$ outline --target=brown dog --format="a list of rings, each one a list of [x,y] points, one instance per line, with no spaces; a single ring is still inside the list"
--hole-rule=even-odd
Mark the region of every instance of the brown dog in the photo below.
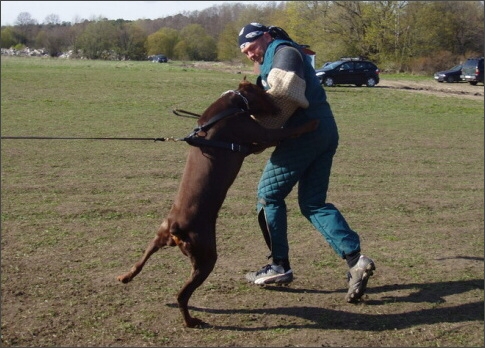
[[[192,273],[178,294],[177,299],[186,327],[194,327],[203,324],[201,320],[190,316],[188,309],[188,302],[192,294],[205,280],[214,268],[217,259],[216,242],[216,219],[229,189],[239,172],[245,157],[249,154],[259,152],[289,137],[294,137],[313,130],[317,127],[318,121],[311,121],[299,127],[293,128],[268,129],[260,126],[250,115],[276,115],[280,110],[262,89],[244,79],[237,90],[227,92],[207,108],[198,121],[199,126],[186,140],[191,145],[179,189],[171,209],[159,228],[155,237],[149,244],[141,259],[125,274],[116,278],[123,283],[128,283],[139,273],[150,256],[164,246],[179,246],[182,253],[189,257],[192,265]]]

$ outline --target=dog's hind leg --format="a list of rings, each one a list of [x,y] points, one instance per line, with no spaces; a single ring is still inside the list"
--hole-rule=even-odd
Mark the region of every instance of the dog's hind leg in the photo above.
[[[177,244],[172,237],[169,232],[169,225],[168,220],[164,220],[161,225],[155,237],[148,245],[141,259],[126,273],[117,277],[117,279],[123,283],[128,283],[140,272],[151,255],[161,248],[165,246],[174,246]]]
[[[193,293],[207,278],[214,268],[217,258],[217,253],[214,245],[213,248],[206,246],[200,246],[205,251],[195,256],[191,255],[192,270],[190,278],[186,282],[178,294],[177,299],[179,306],[181,312],[186,326],[190,328],[203,325],[203,321],[197,318],[190,316],[188,309],[188,301]]]

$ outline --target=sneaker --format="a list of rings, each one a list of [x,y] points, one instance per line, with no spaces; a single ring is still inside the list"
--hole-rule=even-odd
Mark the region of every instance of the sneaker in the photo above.
[[[285,272],[283,267],[279,265],[269,264],[259,270],[259,271],[247,273],[245,277],[250,282],[260,285],[275,283],[278,284],[288,284],[292,282],[293,278],[293,274],[291,269]]]
[[[349,289],[346,298],[347,302],[352,303],[356,303],[363,295],[366,289],[367,283],[374,270],[376,269],[374,262],[369,258],[363,255],[361,255],[356,265],[351,268],[348,273],[348,283]]]

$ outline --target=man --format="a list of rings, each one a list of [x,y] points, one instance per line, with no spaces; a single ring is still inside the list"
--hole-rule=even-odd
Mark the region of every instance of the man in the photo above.
[[[317,78],[309,57],[302,52],[300,46],[291,40],[283,29],[275,27],[268,27],[258,23],[250,23],[241,29],[238,39],[240,50],[252,61],[260,64],[260,73],[258,82],[275,100],[283,110],[277,119],[265,118],[256,119],[265,127],[274,128],[284,126],[295,126],[311,119],[318,119],[320,123],[316,131],[280,143],[275,149],[267,163],[258,186],[258,198],[257,207],[259,224],[271,253],[272,262],[257,271],[246,273],[246,279],[256,284],[287,284],[293,281],[293,274],[289,260],[289,250],[287,234],[287,215],[285,198],[298,183],[298,201],[301,212],[323,236],[338,256],[346,260],[349,267],[347,302],[357,303],[366,290],[367,283],[375,268],[373,260],[361,254],[360,239],[357,233],[351,229],[338,209],[326,200],[333,157],[338,145],[338,129],[324,91]]]

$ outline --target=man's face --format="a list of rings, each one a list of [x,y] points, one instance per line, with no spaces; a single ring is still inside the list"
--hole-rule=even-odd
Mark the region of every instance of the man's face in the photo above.
[[[268,45],[272,38],[268,33],[264,33],[263,35],[254,41],[246,45],[241,51],[244,54],[252,61],[261,64],[263,63],[264,55]]]

